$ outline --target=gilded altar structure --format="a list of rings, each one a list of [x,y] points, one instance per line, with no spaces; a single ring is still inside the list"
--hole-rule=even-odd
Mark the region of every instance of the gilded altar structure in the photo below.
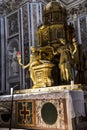
[[[43,24],[41,24],[38,28],[37,34],[38,36],[38,43],[37,47],[31,47],[31,50],[30,63],[24,66],[21,62],[21,58],[20,54],[18,57],[18,61],[21,66],[25,69],[25,68],[29,67],[30,75],[31,78],[33,83],[33,88],[41,87],[45,86],[46,87],[56,85],[70,84],[70,83],[72,80],[76,82],[74,83],[78,83],[76,80],[76,76],[75,71],[79,71],[77,70],[78,58],[78,44],[75,37],[75,33],[74,29],[72,25],[67,25],[67,15],[66,10],[59,2],[55,1],[51,1],[44,7],[43,12]]]

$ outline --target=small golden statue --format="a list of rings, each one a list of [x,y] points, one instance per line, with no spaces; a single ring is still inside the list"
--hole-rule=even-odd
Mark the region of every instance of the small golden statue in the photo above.
[[[54,65],[48,61],[46,60],[42,60],[41,61],[40,56],[38,52],[35,47],[31,47],[31,52],[32,52],[30,56],[30,61],[27,65],[23,65],[21,62],[21,56],[20,52],[18,52],[18,56],[17,57],[19,65],[24,69],[29,68],[30,73],[30,77],[31,77],[33,83],[33,87],[31,88],[37,88],[41,87],[52,86],[53,82],[52,76],[51,73],[52,68]]]

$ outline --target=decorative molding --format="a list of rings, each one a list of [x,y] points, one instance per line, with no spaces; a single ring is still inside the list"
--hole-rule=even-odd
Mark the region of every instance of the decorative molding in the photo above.
[[[0,8],[0,15],[4,15],[8,14],[13,11],[19,8],[17,7],[21,7],[19,6],[24,3],[25,0],[6,0],[8,1],[5,0],[1,3]]]
[[[43,2],[41,1],[47,2],[47,0],[32,0],[34,1],[30,0],[4,0],[4,1],[0,3],[0,15],[3,15],[1,16],[5,15],[9,14],[9,13],[14,11],[15,10],[16,10],[22,5],[27,2],[41,2],[39,1]]]
[[[87,13],[87,1],[83,1],[82,3],[78,3],[72,6],[72,8],[70,7],[71,8],[67,8],[67,9],[68,15],[67,13],[68,19],[76,19],[78,17],[83,15]]]
[[[31,0],[5,0],[2,2],[0,2],[0,15],[5,15],[17,9],[23,4],[25,4],[23,3],[30,1],[28,2],[32,2],[33,1]],[[59,2],[63,3],[66,8],[71,10],[71,8],[78,6],[80,3],[82,5],[83,2],[85,2],[87,6],[87,3],[86,0],[55,0],[57,1],[61,1]],[[42,1],[47,2],[47,3],[51,1],[49,0],[34,0],[33,2],[37,2]]]
[[[7,22],[8,26],[7,24],[7,30],[8,38],[15,35],[18,35],[19,31],[18,22],[18,11],[17,11],[12,14],[8,16],[7,17]]]

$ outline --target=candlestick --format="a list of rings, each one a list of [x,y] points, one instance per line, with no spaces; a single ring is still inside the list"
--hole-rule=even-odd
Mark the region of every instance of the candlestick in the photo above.
[[[10,91],[11,95],[13,95],[13,89],[12,87]]]

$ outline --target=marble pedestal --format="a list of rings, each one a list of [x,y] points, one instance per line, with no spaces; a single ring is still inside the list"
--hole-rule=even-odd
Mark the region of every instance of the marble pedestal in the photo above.
[[[84,99],[84,92],[81,90],[60,90],[60,92],[57,85],[56,87],[52,87],[35,89],[31,90],[25,90],[26,93],[23,93],[24,89],[23,91],[16,91],[18,92],[13,95],[13,98],[12,97],[12,95],[0,96],[0,127],[8,128],[10,127],[10,123],[12,128],[26,129],[49,130],[77,130],[75,129],[79,128],[79,117],[86,117],[85,108],[84,102],[85,104],[86,102]],[[12,118],[11,122],[10,122],[10,118],[9,113],[10,115],[11,107],[13,105],[12,109]],[[77,129],[80,130],[84,130],[82,129]],[[13,104],[12,103],[12,99],[13,100]],[[83,120],[82,123],[84,122]],[[84,129],[85,130],[85,126]]]

